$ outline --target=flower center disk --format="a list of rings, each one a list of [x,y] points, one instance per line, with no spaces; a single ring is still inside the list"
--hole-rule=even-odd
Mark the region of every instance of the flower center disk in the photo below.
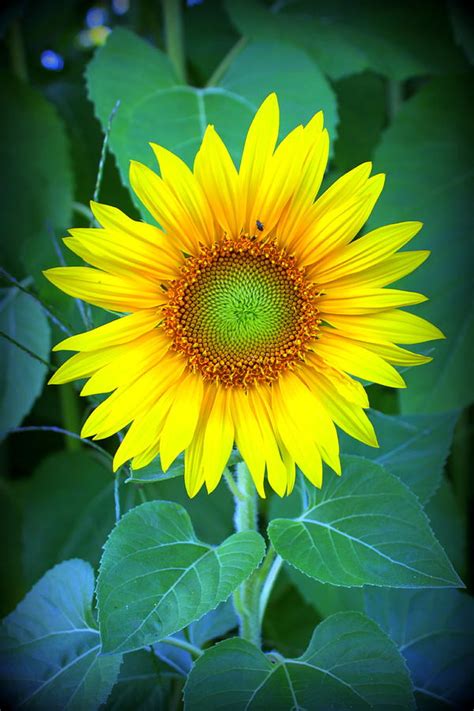
[[[318,289],[304,278],[304,270],[296,266],[294,258],[271,242],[263,243],[245,235],[233,240],[224,238],[210,247],[203,248],[198,256],[187,259],[182,271],[182,276],[171,283],[168,291],[169,301],[164,310],[166,332],[172,337],[175,350],[185,355],[191,368],[201,373],[206,380],[217,381],[226,386],[234,386],[246,388],[256,382],[269,383],[275,380],[283,370],[302,360],[309,344],[318,335]]]

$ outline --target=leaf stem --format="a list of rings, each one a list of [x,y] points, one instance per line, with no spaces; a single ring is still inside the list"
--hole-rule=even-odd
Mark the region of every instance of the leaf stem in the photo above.
[[[235,499],[240,500],[238,501],[243,501],[245,497],[243,495],[240,491],[231,472],[226,468],[223,475],[226,482],[229,488]]]
[[[208,88],[216,86],[225,74],[229,68],[248,43],[248,39],[242,36],[224,57],[214,71],[206,84],[206,88]]]
[[[202,656],[203,652],[200,648],[194,645],[187,641],[176,637],[171,636],[165,638],[161,640],[161,642],[177,647],[184,650],[188,652],[195,658]]]
[[[177,77],[181,82],[186,83],[186,70],[184,48],[182,19],[181,4],[180,0],[162,0],[163,14],[165,33],[166,50],[169,58],[176,72]]]
[[[113,121],[120,106],[121,101],[118,98],[109,116],[102,145],[95,186],[93,197],[93,202],[98,202],[100,191],[107,152],[107,148]],[[94,217],[91,212],[91,218],[90,225],[92,228],[94,221]]]
[[[9,434],[16,433],[39,431],[50,432],[66,435],[69,437],[74,438],[80,441],[84,444],[94,449],[98,452],[103,455],[111,461],[112,461],[112,456],[105,450],[94,442],[88,439],[83,439],[80,435],[57,426],[44,426],[37,425],[33,426],[24,426],[15,428],[9,431]]]
[[[270,557],[270,553],[273,552],[273,556],[271,559],[271,566],[265,578],[260,596],[259,609],[259,614],[260,624],[262,624],[265,612],[271,592],[283,563],[283,559],[275,554],[273,547],[270,548],[260,570],[264,571],[266,560]]]
[[[14,74],[21,82],[28,83],[28,73],[21,29],[19,21],[15,20],[11,25],[7,37],[8,37],[7,41],[13,75]]]

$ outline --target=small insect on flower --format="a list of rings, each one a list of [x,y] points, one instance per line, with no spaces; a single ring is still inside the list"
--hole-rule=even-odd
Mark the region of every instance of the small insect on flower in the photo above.
[[[90,206],[101,229],[72,229],[65,245],[92,266],[58,267],[44,272],[47,278],[66,293],[123,316],[93,330],[66,339],[54,349],[77,351],[50,379],[55,385],[86,377],[82,395],[109,394],[87,418],[81,436],[102,439],[128,427],[114,458],[115,470],[130,459],[134,468],[144,467],[159,455],[165,471],[179,454],[185,451],[185,486],[192,497],[205,485],[209,492],[217,487],[235,443],[246,463],[260,495],[265,497],[265,481],[281,496],[294,488],[296,465],[315,486],[322,486],[322,461],[340,474],[337,426],[368,446],[378,446],[374,430],[364,410],[370,405],[359,378],[399,389],[406,385],[394,365],[415,366],[431,360],[397,345],[421,342],[444,337],[436,327],[402,308],[425,301],[421,294],[385,287],[416,269],[429,256],[427,251],[400,251],[421,229],[419,221],[390,224],[358,237],[383,188],[384,175],[371,176],[371,163],[361,164],[339,179],[316,201],[328,158],[329,140],[321,112],[289,133],[275,151],[279,129],[279,108],[274,93],[263,102],[249,128],[238,171],[214,126],[208,126],[191,171],[183,161],[162,146],[150,144],[160,165],[161,178],[145,165],[131,161],[130,182],[136,194],[161,227],[130,219],[116,208],[94,203]]]

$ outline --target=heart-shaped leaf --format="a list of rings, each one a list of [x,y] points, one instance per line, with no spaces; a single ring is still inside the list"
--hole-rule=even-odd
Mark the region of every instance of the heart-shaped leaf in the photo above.
[[[90,564],[80,560],[71,560],[54,567],[36,584],[14,611],[3,622],[0,634],[0,672],[2,701],[9,703],[8,707],[57,711],[93,711],[105,702],[115,682],[121,662],[121,656],[101,656],[101,640],[93,620],[91,608],[94,585],[94,575]]]
[[[183,507],[169,502],[155,501],[137,507],[123,517],[112,532],[105,546],[100,568],[97,590],[100,629],[105,652],[130,651],[159,641],[197,620],[227,598],[258,565],[264,554],[264,541],[258,533],[251,531],[236,533],[215,548],[198,540],[195,535],[189,516]]]
[[[312,578],[337,585],[356,586],[367,584],[397,587],[463,587],[462,583],[432,532],[427,518],[414,494],[396,478],[380,466],[358,457],[343,457],[343,473],[341,477],[328,478],[318,496],[317,503],[295,519],[273,519],[269,525],[269,535],[276,550],[284,559]]]
[[[404,662],[394,644],[377,625],[362,614],[349,612],[332,616],[318,626],[304,654],[296,659],[287,659],[276,653],[266,655],[244,639],[234,638],[215,645],[199,658],[190,673],[185,689],[185,700],[187,711],[197,711],[203,708],[222,709],[229,711],[256,711],[270,708],[274,711],[321,708],[335,711],[358,710],[387,707],[400,711],[415,708],[410,680]]]

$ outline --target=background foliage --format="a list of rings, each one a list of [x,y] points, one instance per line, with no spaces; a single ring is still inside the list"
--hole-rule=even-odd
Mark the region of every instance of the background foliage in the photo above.
[[[1,610],[6,616],[0,638],[2,707],[49,709],[180,709],[201,709],[377,708],[424,709],[465,708],[474,696],[471,532],[469,519],[474,335],[471,246],[473,25],[467,7],[458,2],[393,3],[304,0],[195,0],[182,6],[184,65],[169,38],[166,9],[173,11],[174,2],[119,1],[100,3],[43,1],[10,3],[0,14],[2,111],[0,117],[2,260],[0,306],[0,430],[2,555]],[[403,280],[403,287],[425,292],[431,299],[416,309],[446,332],[447,340],[426,347],[434,362],[404,373],[409,387],[400,392],[368,384],[372,418],[382,446],[374,451],[341,435],[345,471],[340,479],[328,472],[321,493],[301,481],[287,500],[271,495],[260,505],[259,532],[233,533],[233,497],[223,481],[213,495],[186,499],[180,458],[165,476],[157,461],[135,474],[122,467],[115,479],[110,470],[114,439],[101,446],[78,440],[77,433],[93,402],[79,398],[77,386],[45,387],[46,376],[60,363],[49,349],[65,334],[103,323],[110,316],[59,294],[41,275],[42,268],[77,261],[60,246],[67,228],[91,223],[88,201],[94,196],[135,216],[151,219],[127,189],[130,157],[155,167],[148,141],[160,143],[191,163],[206,124],[214,123],[238,163],[247,127],[259,103],[271,90],[279,93],[283,134],[322,108],[333,143],[326,183],[368,158],[389,178],[369,226],[408,219],[425,222],[414,246],[433,250],[426,266]],[[258,568],[269,542],[275,547],[277,576],[263,621],[262,649],[237,636],[237,619],[230,596],[250,574],[259,593],[266,568]],[[143,583],[135,580],[138,568],[147,574]]]

